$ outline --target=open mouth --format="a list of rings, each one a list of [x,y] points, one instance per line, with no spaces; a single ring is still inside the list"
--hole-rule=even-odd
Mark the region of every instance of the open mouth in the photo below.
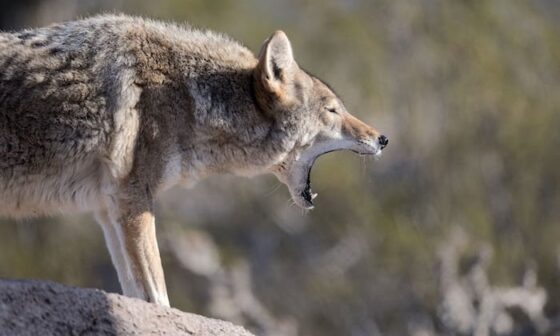
[[[311,171],[317,158],[325,154],[332,152],[337,150],[331,150],[320,154],[309,160],[306,164],[304,163],[296,166],[298,167],[292,171],[292,179],[290,179],[292,183],[288,183],[289,188],[293,199],[296,204],[303,209],[310,210],[314,208],[314,200],[318,194],[313,192],[311,186]],[[373,155],[377,159],[381,154],[381,150],[377,149],[373,151],[364,150],[364,151],[349,149],[353,152],[359,155],[365,155],[369,156]],[[293,190],[291,186],[294,186]]]

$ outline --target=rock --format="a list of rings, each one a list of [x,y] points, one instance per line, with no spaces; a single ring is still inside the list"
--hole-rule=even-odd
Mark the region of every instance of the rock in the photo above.
[[[183,335],[208,336],[254,336],[243,328],[231,323],[184,312],[171,308],[164,307],[120,295],[107,293],[100,290],[75,288],[49,282],[33,281],[0,280],[0,336],[37,335]]]

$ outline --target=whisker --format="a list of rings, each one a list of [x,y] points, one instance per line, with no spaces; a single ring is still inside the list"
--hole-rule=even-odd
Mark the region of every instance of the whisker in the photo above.
[[[290,203],[289,206],[292,207],[296,205],[295,201],[291,198],[290,198],[286,201]]]
[[[278,182],[277,182],[275,186],[270,191],[265,193],[264,196],[265,197],[269,197],[271,195],[281,187],[282,183]]]

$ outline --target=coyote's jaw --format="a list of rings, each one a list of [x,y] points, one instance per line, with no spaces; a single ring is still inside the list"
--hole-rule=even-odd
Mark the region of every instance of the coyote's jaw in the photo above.
[[[277,171],[276,174],[282,182],[287,185],[292,198],[295,204],[304,209],[309,210],[314,208],[313,200],[317,197],[317,193],[314,193],[311,188],[311,171],[316,159],[322,155],[335,151],[345,150],[349,150],[360,155],[372,155],[376,158],[379,158],[385,145],[380,144],[378,140],[374,141],[366,140],[353,141],[347,140],[341,140],[333,141],[331,140],[315,144],[304,150],[292,162],[285,165],[287,169]]]

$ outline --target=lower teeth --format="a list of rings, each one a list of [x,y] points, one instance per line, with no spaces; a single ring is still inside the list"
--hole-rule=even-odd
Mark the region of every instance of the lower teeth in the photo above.
[[[311,203],[312,201],[317,195],[316,193],[312,193],[311,189],[308,185],[303,192],[301,194],[302,197],[307,201]]]

